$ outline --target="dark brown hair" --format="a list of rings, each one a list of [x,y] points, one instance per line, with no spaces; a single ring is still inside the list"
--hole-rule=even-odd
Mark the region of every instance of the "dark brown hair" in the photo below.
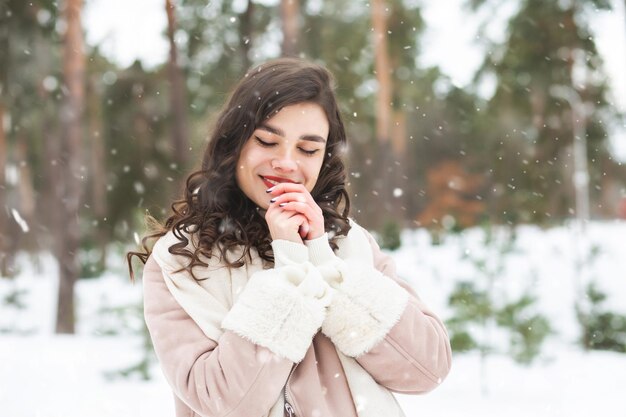
[[[336,250],[336,237],[347,234],[350,228],[348,220],[350,202],[345,186],[346,172],[341,156],[346,144],[346,135],[334,92],[334,78],[325,68],[310,62],[293,58],[280,58],[257,66],[249,70],[235,87],[228,101],[221,111],[202,159],[201,169],[188,176],[182,198],[171,205],[172,212],[163,225],[149,217],[153,231],[142,239],[143,252],[128,252],[127,258],[131,279],[134,279],[131,261],[135,255],[145,264],[151,252],[147,241],[162,236],[171,230],[180,241],[169,248],[170,253],[187,257],[190,261],[186,269],[191,272],[193,267],[206,264],[199,258],[200,254],[206,257],[217,256],[229,267],[234,268],[244,265],[246,256],[250,260],[253,247],[264,261],[273,261],[269,229],[257,206],[240,190],[235,180],[236,165],[242,148],[257,127],[284,107],[304,102],[312,102],[322,107],[330,124],[325,155],[319,177],[311,193],[324,215],[325,229],[329,234],[332,247]],[[229,259],[226,253],[239,247],[243,249],[238,259]],[[190,233],[194,234],[194,245],[188,249]]]

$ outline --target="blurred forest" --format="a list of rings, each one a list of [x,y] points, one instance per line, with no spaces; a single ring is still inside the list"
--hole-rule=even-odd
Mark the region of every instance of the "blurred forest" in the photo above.
[[[589,25],[590,12],[611,9],[610,0],[519,0],[519,9],[508,23],[505,41],[491,44],[471,87],[459,90],[437,67],[424,67],[420,60],[420,40],[425,28],[419,1],[280,0],[273,5],[252,1],[165,0],[159,3],[168,21],[169,60],[156,69],[145,69],[139,61],[124,69],[103,57],[97,46],[85,46],[81,18],[83,0],[0,0],[0,276],[14,276],[16,253],[52,251],[61,265],[57,332],[74,332],[73,284],[79,278],[97,275],[107,267],[107,250],[132,248],[145,230],[145,212],[164,219],[187,174],[197,166],[213,121],[229,90],[250,66],[279,55],[299,56],[325,64],[336,76],[340,102],[350,141],[347,157],[354,218],[374,230],[425,226],[437,232],[481,225],[533,223],[549,227],[573,217],[603,219],[618,217],[626,194],[626,167],[611,156],[607,126],[624,118],[610,102],[610,88]],[[505,0],[466,0],[467,14],[491,8],[494,14]],[[476,93],[482,82],[495,83],[495,95],[486,99]]]

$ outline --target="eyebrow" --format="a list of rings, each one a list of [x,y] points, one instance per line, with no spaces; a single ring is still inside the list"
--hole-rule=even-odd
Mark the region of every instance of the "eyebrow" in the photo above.
[[[266,124],[261,124],[258,128],[279,136],[284,138],[285,134],[283,130]],[[326,141],[324,138],[318,135],[305,134],[300,136],[299,139],[304,140],[322,143],[325,143]]]

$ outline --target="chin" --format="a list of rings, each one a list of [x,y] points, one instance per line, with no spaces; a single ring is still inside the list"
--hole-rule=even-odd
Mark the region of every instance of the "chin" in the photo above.
[[[248,196],[248,199],[251,200],[254,205],[261,209],[266,210],[269,208],[269,197],[264,194],[266,193],[262,193],[265,195],[260,196],[257,198],[256,196],[252,197]]]

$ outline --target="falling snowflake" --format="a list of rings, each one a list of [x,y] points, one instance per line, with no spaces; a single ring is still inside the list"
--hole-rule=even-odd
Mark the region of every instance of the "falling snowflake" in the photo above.
[[[20,227],[23,233],[28,233],[29,229],[27,222],[23,219],[18,211],[14,209],[11,209],[11,210],[13,217]]]

